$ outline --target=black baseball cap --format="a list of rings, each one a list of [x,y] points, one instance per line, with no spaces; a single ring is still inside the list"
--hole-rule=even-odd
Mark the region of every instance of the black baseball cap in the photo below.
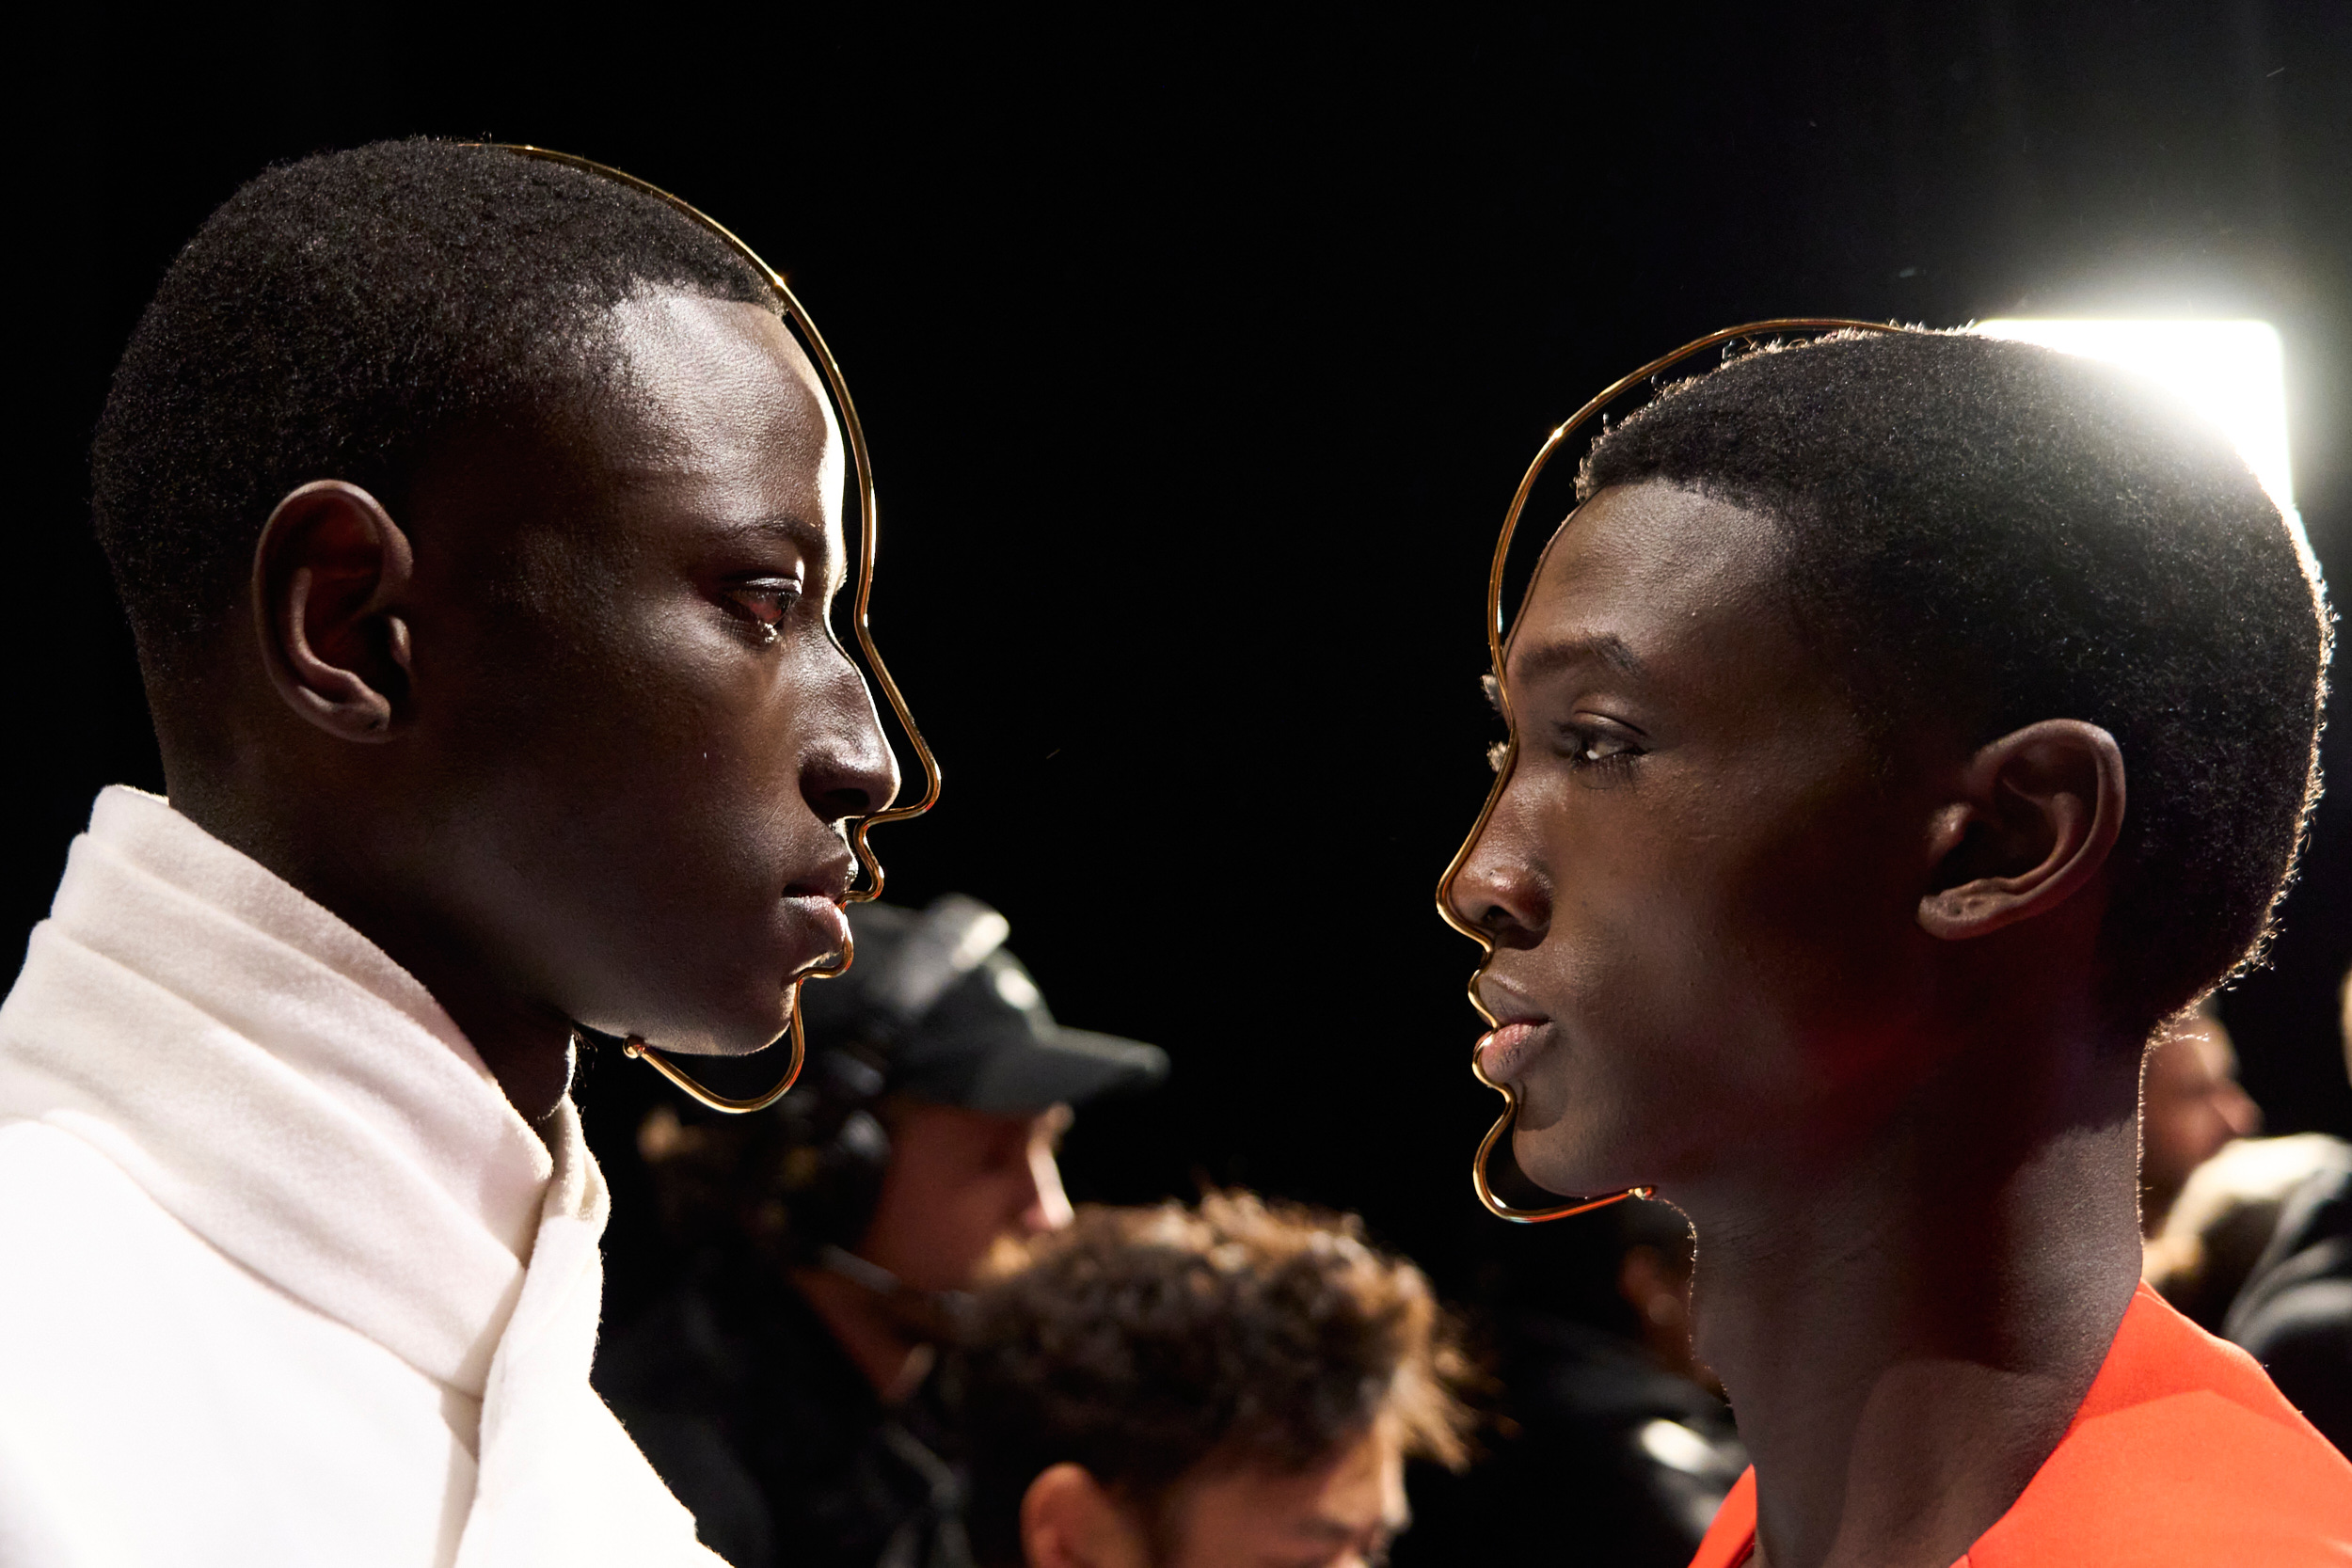
[[[929,1101],[1001,1114],[1025,1115],[1156,1085],[1168,1071],[1168,1057],[1160,1048],[1131,1039],[1063,1026],[1054,1020],[1030,974],[1003,945],[1010,928],[1003,914],[974,897],[949,893],[921,911],[878,903],[849,905],[856,959],[845,975],[803,986],[800,1005],[810,1052],[861,1047],[881,1056],[889,1090]]]

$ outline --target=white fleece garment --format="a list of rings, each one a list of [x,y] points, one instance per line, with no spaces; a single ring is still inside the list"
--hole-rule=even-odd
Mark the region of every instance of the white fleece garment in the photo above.
[[[422,987],[358,932],[153,796],[119,787],[103,791],[0,1015],[0,1568],[255,1568],[714,1564],[691,1523],[587,1383],[599,1307],[607,1192],[567,1099],[549,1148],[520,1119],[453,1022]]]

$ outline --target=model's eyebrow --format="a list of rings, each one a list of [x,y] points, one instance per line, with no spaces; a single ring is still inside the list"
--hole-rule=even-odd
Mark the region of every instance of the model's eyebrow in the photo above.
[[[709,518],[707,525],[713,533],[735,538],[782,537],[821,555],[830,547],[826,530],[819,524],[791,513],[777,513],[746,518]]]
[[[794,513],[772,513],[746,518],[711,517],[706,521],[712,535],[748,545],[787,539],[808,554],[828,594],[836,591],[846,578],[846,562],[837,558],[827,530],[822,524]]]
[[[1605,633],[1591,636],[1565,638],[1542,643],[1510,658],[1515,675],[1523,680],[1532,680],[1578,665],[1598,663],[1626,675],[1640,676],[1647,673],[1645,664],[1618,635]]]

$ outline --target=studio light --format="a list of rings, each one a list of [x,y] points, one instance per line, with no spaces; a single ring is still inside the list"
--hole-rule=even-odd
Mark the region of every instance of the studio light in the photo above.
[[[2254,320],[2129,320],[2011,318],[1982,321],[1975,329],[1987,336],[2027,341],[2110,362],[2147,378],[2228,435],[2283,514],[2307,565],[2316,569],[2293,496],[2286,421],[2282,352],[2280,336],[2269,323]]]

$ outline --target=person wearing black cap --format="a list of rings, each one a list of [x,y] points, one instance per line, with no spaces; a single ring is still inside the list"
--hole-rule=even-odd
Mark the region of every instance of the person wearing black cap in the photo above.
[[[1069,1223],[1054,1149],[1076,1104],[1158,1082],[1168,1064],[1157,1047],[1059,1025],[1006,942],[1006,918],[975,898],[949,894],[919,912],[877,903],[850,908],[857,959],[847,975],[803,996],[809,1057],[802,1082],[770,1113],[723,1120],[665,1104],[646,1117],[639,1134],[679,1281],[600,1351],[595,1382],[696,1521],[701,1539],[738,1568],[780,1564],[957,1568],[969,1562],[955,1441],[931,1395],[929,1372],[963,1291],[997,1242]]]

